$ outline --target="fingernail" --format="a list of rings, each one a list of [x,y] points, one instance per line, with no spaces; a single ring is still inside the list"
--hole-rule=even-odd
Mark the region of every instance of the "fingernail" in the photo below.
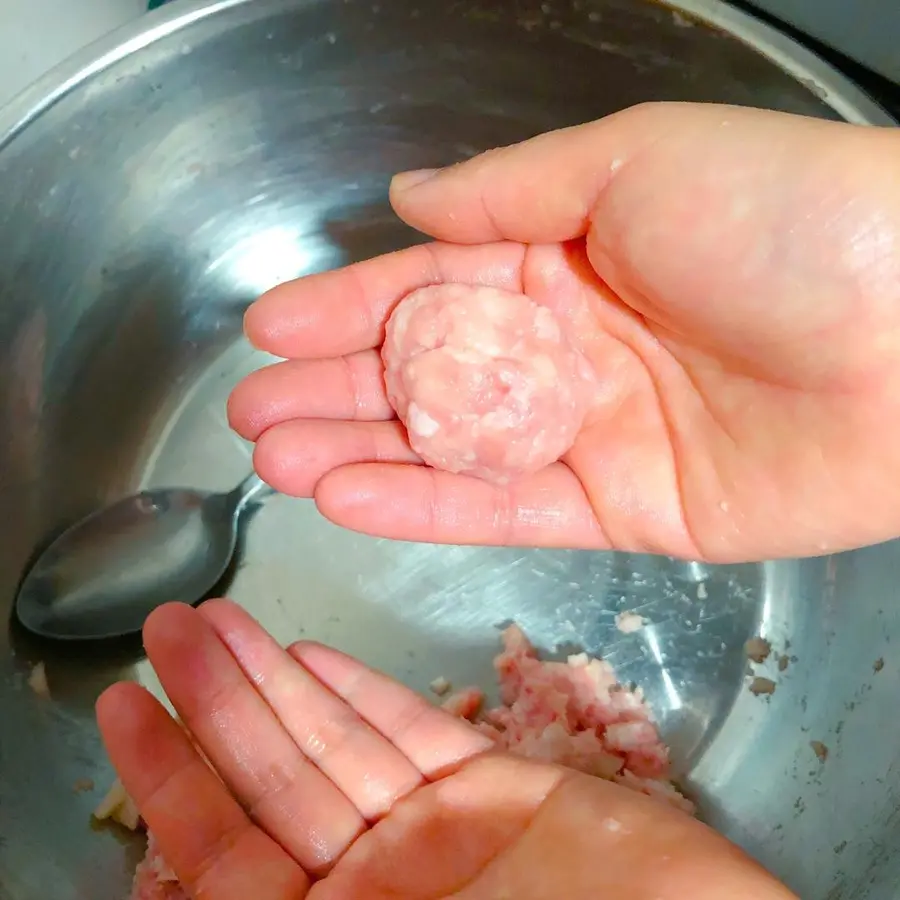
[[[417,186],[432,178],[441,170],[437,168],[431,168],[429,169],[421,169],[398,173],[392,180],[392,187],[397,190],[404,191]]]

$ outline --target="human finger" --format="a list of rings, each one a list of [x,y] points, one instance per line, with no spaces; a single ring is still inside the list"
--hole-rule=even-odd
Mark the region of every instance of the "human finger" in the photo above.
[[[253,820],[282,845],[308,873],[324,875],[364,829],[364,822],[356,808],[301,752],[262,698],[256,691],[209,623],[194,608],[174,603],[159,608],[149,616],[144,627],[144,645],[165,692],[202,751]]]
[[[463,247],[446,244],[424,244],[332,271],[317,274],[279,285],[259,298],[247,311],[244,322],[245,333],[254,346],[280,357],[313,359],[342,356],[379,346],[383,342],[385,322],[393,308],[403,296],[420,287],[447,282],[490,285],[511,290],[521,290],[521,268],[525,248],[511,243],[479,247]]]
[[[277,842],[264,833],[252,821],[196,751],[185,732],[146,690],[135,683],[119,683],[107,689],[96,702],[98,723],[110,757],[126,791],[132,797],[155,838],[167,863],[171,866],[188,894],[198,900],[242,900],[256,894],[277,900],[299,900],[306,895],[309,885],[306,874]]]
[[[395,212],[410,225],[438,239],[456,243],[477,244],[506,240],[528,243],[548,243],[572,240],[587,233],[591,209],[610,178],[653,135],[652,123],[639,106],[586,124],[545,133],[514,145],[493,149],[458,164],[440,169],[400,173],[391,181],[390,198]]]
[[[370,822],[382,818],[398,800],[410,793],[423,782],[423,775],[409,760],[344,702],[290,655],[239,606],[222,600],[204,603],[199,610],[229,649],[244,672],[300,749],[353,803],[364,818]]]
[[[320,511],[334,523],[356,531],[393,539],[458,544],[610,549],[610,544],[578,479],[568,467],[559,462],[535,474],[502,487],[477,479],[419,466],[388,464],[354,464],[331,471],[318,482],[314,498]]]
[[[381,357],[376,351],[370,350],[347,356],[318,360],[289,360],[262,368],[251,373],[236,386],[227,401],[228,424],[242,437],[253,442],[269,427],[294,419],[335,419],[365,421],[379,421],[394,418],[394,411],[387,399]]]
[[[649,103],[635,106],[592,122],[545,133],[520,143],[491,150],[445,169],[399,173],[392,181],[390,195],[393,208],[406,223],[438,240],[464,244],[478,244],[504,240],[530,244],[562,242],[586,235],[592,214],[604,190],[649,148],[661,141],[696,135],[698,130],[715,129],[739,119],[749,134],[759,133],[761,145],[787,133],[802,146],[827,140],[828,133],[845,126],[783,113],[711,104],[673,103]]]
[[[399,421],[377,422],[361,422],[310,420],[296,420],[276,425],[261,435],[254,450],[253,463],[261,478],[281,493],[296,497],[312,497],[317,483],[326,474],[337,467],[363,462],[417,463],[421,460],[408,443],[406,431]]]
[[[493,747],[492,741],[467,723],[448,714],[405,686],[339,651],[314,642],[301,641],[291,645],[287,651],[321,682],[340,697],[366,721],[404,754],[425,777],[432,780],[445,776],[473,757]]]

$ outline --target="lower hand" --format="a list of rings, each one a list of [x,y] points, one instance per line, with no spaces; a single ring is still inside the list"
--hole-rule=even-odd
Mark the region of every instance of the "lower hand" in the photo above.
[[[495,754],[489,739],[402,686],[341,653],[306,641],[283,650],[239,606],[215,600],[195,610],[180,604],[165,606],[149,617],[143,634],[149,657],[182,722],[183,728],[140,686],[126,682],[109,688],[98,702],[98,719],[108,751],[123,783],[187,893],[197,900],[348,900],[496,900],[500,897],[632,900],[720,900],[791,900],[792,895],[738,850],[692,817],[620,786],[558,767]]]

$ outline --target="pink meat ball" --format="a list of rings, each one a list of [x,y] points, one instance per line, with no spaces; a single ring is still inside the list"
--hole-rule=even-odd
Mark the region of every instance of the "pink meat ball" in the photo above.
[[[462,473],[500,484],[536,472],[559,459],[570,449],[584,421],[592,397],[593,374],[585,358],[571,344],[554,314],[524,295],[490,287],[447,284],[418,289],[399,302],[388,321],[382,353],[389,401],[406,427],[412,448],[432,467],[455,473]]]

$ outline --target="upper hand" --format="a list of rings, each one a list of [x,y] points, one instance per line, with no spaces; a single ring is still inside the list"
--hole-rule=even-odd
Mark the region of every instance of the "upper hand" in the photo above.
[[[390,198],[399,216],[438,241],[280,286],[261,298],[246,314],[246,332],[254,345],[289,360],[253,374],[236,388],[229,405],[230,421],[240,434],[257,442],[254,462],[261,476],[284,493],[314,497],[325,516],[350,528],[401,539],[644,550],[722,562],[830,552],[888,539],[900,531],[900,138],[893,130],[859,127],[748,109],[676,104],[641,106],[589,124],[484,154],[415,185],[412,175],[395,178]],[[602,389],[582,434],[562,462],[505,489],[420,466],[387,402],[378,351],[386,318],[399,299],[418,286],[445,281],[484,283],[522,291],[561,314],[597,372]]]
[[[442,900],[495,900],[500,897],[635,900],[719,900],[792,900],[792,895],[738,850],[692,817],[628,789],[574,771],[491,753],[491,742],[468,724],[448,715],[409,690],[336,651],[306,642],[282,650],[239,606],[215,600],[195,610],[178,603],[150,615],[143,634],[149,657],[185,728],[139,685],[124,682],[107,690],[98,703],[98,720],[112,761],[168,862],[193,900]]]

